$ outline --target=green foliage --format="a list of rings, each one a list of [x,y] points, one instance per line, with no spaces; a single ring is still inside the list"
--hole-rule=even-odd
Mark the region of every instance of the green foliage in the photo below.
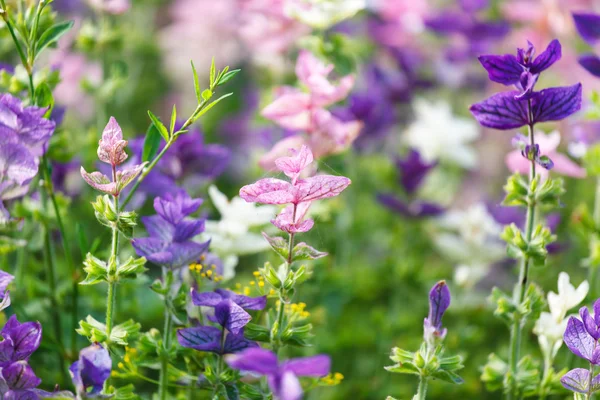
[[[396,347],[392,349],[392,353],[390,359],[397,364],[385,367],[387,371],[395,373],[417,375],[423,378],[432,378],[455,384],[460,384],[464,382],[456,372],[465,367],[462,363],[462,357],[458,356],[444,356],[444,345],[438,344],[433,350],[424,342],[418,352],[411,352]]]
[[[544,309],[546,305],[543,291],[535,283],[530,283],[524,294],[523,301],[517,305],[513,298],[498,288],[494,287],[490,296],[489,301],[496,306],[493,314],[510,326],[515,320],[515,316],[519,321],[536,320]]]
[[[526,259],[532,261],[534,265],[540,266],[544,265],[548,253],[547,246],[556,240],[556,236],[551,233],[550,229],[541,225],[537,225],[533,231],[531,240],[528,242],[519,228],[514,223],[505,227],[501,237],[507,244],[507,253],[510,257],[518,259]]]
[[[486,388],[490,391],[495,391],[512,386],[509,381],[515,381],[518,394],[518,397],[533,397],[537,395],[540,379],[540,371],[539,364],[529,355],[522,358],[518,364],[518,376],[513,376],[510,372],[507,363],[495,354],[490,354],[487,364],[483,368],[481,379],[486,385]]]

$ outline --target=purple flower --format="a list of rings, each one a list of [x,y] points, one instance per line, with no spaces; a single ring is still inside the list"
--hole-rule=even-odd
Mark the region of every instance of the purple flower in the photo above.
[[[523,135],[519,133],[513,138],[512,143],[514,147],[521,151],[521,155],[528,160],[533,161],[547,170],[553,169],[554,165],[553,161],[548,157],[541,154],[539,143],[532,146],[528,143],[528,139]]]
[[[573,16],[577,30],[583,39],[590,44],[593,45],[600,39],[600,15],[591,13],[582,13],[573,13]],[[580,65],[593,75],[600,78],[600,59],[597,55],[590,53],[580,56],[578,60]]]
[[[298,400],[302,398],[302,388],[298,377],[304,376],[315,377],[321,377],[329,374],[331,361],[329,356],[325,355],[320,355],[309,357],[298,358],[279,363],[276,355],[272,352],[268,350],[260,348],[250,348],[238,354],[228,356],[226,361],[232,368],[257,374],[267,376],[269,386],[275,397],[281,400]]]
[[[55,392],[49,392],[36,388],[42,382],[36,375],[26,361],[19,361],[3,366],[0,370],[0,397],[7,400],[37,400],[54,398],[65,399],[74,399],[73,394],[67,391]]]
[[[51,178],[55,188],[65,194],[72,197],[76,196],[80,193],[83,186],[84,186],[80,179],[79,168],[81,164],[80,160],[77,158],[66,163],[52,162],[52,174]]]
[[[236,353],[251,347],[258,347],[258,344],[245,338],[242,330],[237,334],[230,332],[226,334],[223,344],[221,344],[221,337],[226,333],[218,328],[210,326],[199,326],[197,327],[185,328],[177,331],[177,338],[181,346],[195,349],[199,351],[210,352],[221,355],[226,354]]]
[[[5,366],[13,362],[20,361],[27,361],[32,353],[39,347],[42,335],[42,328],[39,322],[31,322],[19,323],[16,316],[12,315],[0,332],[0,334],[4,340],[0,344],[0,366]]]
[[[443,339],[447,333],[447,329],[442,327],[442,318],[445,312],[449,307],[451,299],[450,292],[445,281],[441,281],[433,286],[429,294],[429,312],[428,316],[424,321],[424,337],[427,342],[433,342],[437,339]]]
[[[108,351],[101,345],[96,343],[81,350],[79,355],[79,359],[72,364],[70,368],[71,375],[78,394],[85,398],[92,398],[100,396],[104,384],[111,374],[112,362]]]
[[[211,307],[215,309],[214,320],[236,336],[251,319],[251,316],[244,310],[262,310],[266,305],[266,296],[255,297],[255,298],[237,294],[227,290],[221,289],[217,289],[213,292],[198,292],[192,288],[191,295],[193,304],[197,306],[202,306]]]
[[[402,215],[408,218],[414,218],[416,219],[426,217],[432,217],[437,216],[443,213],[444,209],[440,206],[436,204],[428,202],[416,200],[409,202],[404,201],[398,198],[393,194],[382,193],[377,195],[377,200],[383,205],[389,209]]]
[[[188,217],[197,210],[202,203],[202,199],[192,199],[184,192],[179,192],[174,195],[168,193],[163,197],[155,198],[154,205],[157,215],[141,218],[149,236],[145,238],[136,238],[131,242],[138,255],[143,256],[155,264],[171,268],[178,268],[188,264],[197,259],[207,250],[210,242],[198,243],[191,239],[204,231],[204,219],[193,219]]]
[[[23,107],[21,100],[9,94],[0,94],[0,137],[3,137],[2,143],[19,143],[27,147],[33,156],[40,157],[46,150],[47,144],[55,129],[55,123],[43,117],[47,109],[33,106]]]
[[[596,348],[596,341],[587,330],[585,324],[581,321],[574,317],[570,317],[563,338],[565,343],[572,353],[573,353],[579,357],[587,360],[591,363],[597,365],[600,360],[600,348]]]
[[[575,368],[564,375],[561,379],[561,383],[565,388],[574,392],[583,393],[588,393],[588,388],[590,381],[590,373],[588,369],[579,368]],[[600,387],[600,373],[592,379],[592,387]]]
[[[411,194],[415,192],[421,184],[423,180],[431,169],[437,165],[437,163],[428,163],[423,160],[422,159],[418,151],[411,149],[405,158],[398,157],[396,160],[396,166],[400,174],[400,182],[407,194]]]
[[[0,132],[0,200],[7,200],[19,197],[27,193],[29,183],[36,175],[38,171],[38,160],[31,152],[27,146],[19,142],[14,141],[8,136],[4,137]]]

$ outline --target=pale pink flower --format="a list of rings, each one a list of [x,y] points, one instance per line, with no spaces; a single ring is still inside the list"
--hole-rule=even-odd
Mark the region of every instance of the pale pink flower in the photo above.
[[[535,141],[539,146],[540,150],[540,154],[549,157],[554,163],[552,170],[560,174],[577,178],[583,178],[587,175],[585,169],[581,167],[565,155],[558,152],[557,150],[560,143],[560,133],[556,130],[547,135],[541,132],[535,132]],[[505,161],[508,168],[513,172],[517,172],[523,174],[528,174],[530,168],[531,162],[523,157],[520,150],[514,150],[506,155]],[[543,179],[547,178],[549,171],[543,168],[538,167],[535,171],[541,175]]]
[[[90,6],[98,11],[105,12],[109,14],[118,15],[123,14],[130,9],[131,5],[129,0],[88,0]]]
[[[240,197],[249,202],[254,202],[266,204],[292,204],[282,211],[272,222],[278,228],[290,233],[309,231],[315,223],[311,219],[304,220],[305,215],[312,201],[333,197],[338,195],[351,183],[350,179],[341,176],[323,175],[318,175],[306,178],[298,178],[302,171],[309,167],[314,158],[310,149],[303,145],[299,151],[293,151],[292,156],[280,158],[274,161],[278,168],[288,176],[292,178],[291,182],[273,178],[262,179],[253,184],[247,185],[240,189]]]
[[[114,117],[111,117],[102,134],[102,138],[99,142],[97,153],[99,160],[115,166],[124,162],[128,158],[125,148],[128,143],[123,137],[122,130]]]

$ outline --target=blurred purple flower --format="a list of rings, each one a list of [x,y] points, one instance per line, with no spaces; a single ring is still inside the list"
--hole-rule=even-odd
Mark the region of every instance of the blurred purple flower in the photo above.
[[[195,327],[181,329],[177,331],[177,338],[181,346],[195,349],[199,351],[211,352],[222,355],[227,354],[236,353],[251,347],[258,347],[258,344],[245,338],[242,330],[237,334],[227,333],[223,344],[221,344],[221,337],[225,334],[220,328],[209,326],[199,326]]]
[[[600,15],[598,14],[582,12],[575,12],[573,16],[577,30],[583,39],[591,45],[596,44],[600,38]],[[597,55],[590,53],[580,56],[579,61],[580,65],[593,75],[600,78],[600,59]]]
[[[431,169],[437,165],[437,163],[426,163],[421,157],[418,151],[411,149],[405,158],[398,157],[396,160],[396,166],[400,175],[400,182],[406,193],[413,194],[419,187],[424,179]]]
[[[52,162],[52,173],[51,178],[55,189],[71,197],[79,195],[83,187],[80,177],[79,170],[81,163],[80,158],[76,158],[66,163]]]
[[[444,209],[440,206],[436,204],[428,202],[416,200],[408,202],[398,199],[394,194],[378,194],[377,198],[380,203],[389,209],[398,213],[408,218],[415,218],[432,217],[437,216],[443,213]]]
[[[0,136],[3,138],[2,143],[21,143],[36,157],[43,155],[46,150],[46,146],[55,129],[55,123],[43,117],[48,108],[41,108],[33,106],[23,107],[21,100],[9,94],[0,94]]]
[[[450,305],[451,297],[448,287],[445,281],[441,281],[433,286],[429,294],[429,312],[428,316],[424,321],[424,338],[428,343],[432,343],[437,339],[444,339],[447,333],[447,329],[442,327],[442,317]]]
[[[79,355],[79,359],[72,364],[70,368],[71,375],[78,394],[84,398],[89,398],[102,397],[101,392],[106,381],[110,377],[112,365],[112,362],[108,351],[101,345],[96,343],[81,350]]]
[[[266,296],[257,297],[253,298],[222,289],[217,289],[213,292],[198,292],[192,288],[191,293],[193,305],[200,306],[211,307],[215,309],[214,320],[229,331],[235,335],[239,334],[245,325],[250,321],[251,317],[245,310],[262,310],[266,305]]]
[[[0,135],[0,200],[7,200],[22,196],[27,193],[29,183],[36,175],[38,171],[38,161],[24,144],[16,142],[11,142],[9,138]]]
[[[14,69],[13,65],[4,62],[0,62],[0,71],[4,71],[3,70],[10,74],[12,74],[14,73]]]
[[[133,239],[132,244],[138,255],[143,256],[155,264],[171,268],[178,268],[188,264],[197,259],[207,250],[210,242],[198,243],[191,239],[204,231],[204,219],[192,219],[187,217],[197,210],[202,203],[202,199],[192,199],[184,192],[179,192],[174,195],[168,192],[165,196],[154,198],[154,208],[158,215],[142,217],[141,219],[150,237]]]
[[[275,397],[281,400],[300,400],[302,397],[302,388],[298,377],[304,376],[315,377],[321,377],[329,374],[331,361],[329,356],[323,355],[291,359],[281,363],[278,362],[277,355],[268,350],[260,348],[253,348],[245,350],[241,353],[228,356],[226,361],[232,368],[267,376],[269,386]]]
[[[19,323],[16,316],[12,315],[6,323],[0,334],[4,340],[0,344],[0,367],[4,367],[13,362],[20,361],[27,361],[32,353],[37,350],[40,344],[42,335],[42,328],[39,322],[31,322]]]

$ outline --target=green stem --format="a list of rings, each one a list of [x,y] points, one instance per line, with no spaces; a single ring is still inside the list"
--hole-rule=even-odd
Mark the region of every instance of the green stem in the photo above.
[[[520,313],[515,311],[511,330],[510,339],[509,368],[508,372],[511,376],[509,380],[510,386],[506,394],[507,399],[512,399],[516,394],[517,389],[515,385],[518,372],[518,364],[520,356],[520,352],[523,323]],[[514,304],[518,307],[523,301],[528,279],[530,261],[528,256],[521,260],[519,276],[513,295]],[[531,242],[535,217],[535,204],[534,200],[530,198],[528,202],[526,218],[525,239],[527,243]],[[528,126],[528,130],[531,147],[535,146],[534,128],[532,122]],[[535,179],[536,173],[535,161],[531,160],[529,179],[530,184]],[[531,115],[531,102],[530,100],[528,106]],[[530,114],[530,121],[533,120]]]
[[[117,228],[115,225],[112,229],[112,235],[111,254],[109,260],[109,269],[108,274],[109,280],[107,298],[106,321],[106,333],[110,341],[110,335],[113,327],[114,317],[114,310],[116,295],[116,271],[118,260],[118,253],[119,233]],[[119,212],[119,200],[118,196],[114,196],[114,207],[118,215]],[[115,175],[115,170],[113,166],[113,175]]]
[[[128,204],[135,193],[138,189],[141,183],[147,176],[177,139],[180,134],[183,134],[186,129],[194,122],[196,115],[204,109],[208,103],[207,101],[202,101],[196,108],[193,113],[185,122],[179,130],[173,134],[171,138],[167,141],[165,146],[161,152],[157,155],[143,171],[132,187],[122,204],[122,209]]]
[[[159,381],[159,400],[166,400],[168,396],[168,377],[169,357],[169,353],[171,346],[171,334],[173,321],[170,309],[170,295],[168,292],[165,296],[165,316],[163,336],[163,352],[161,356],[161,363]],[[165,283],[167,280],[167,268],[163,267],[163,277]]]
[[[1,9],[0,13],[7,26],[20,58],[23,65],[29,74],[30,74],[31,69],[28,64],[26,55],[21,46],[16,35],[13,27],[9,17],[8,16],[8,12],[6,7],[5,0],[0,0]]]
[[[590,286],[590,289],[588,297],[595,300],[598,296],[598,270],[600,267],[595,261],[596,256],[595,255],[597,251],[596,248],[600,239],[597,233],[592,233],[590,239],[589,247],[590,249],[590,263],[588,272],[589,276],[588,278]],[[593,217],[595,226],[600,226],[600,176],[596,180],[596,187],[594,204]]]
[[[426,377],[422,377],[421,375],[419,382],[417,393],[415,396],[415,400],[425,400],[426,398],[427,389],[428,383],[428,378]]]

